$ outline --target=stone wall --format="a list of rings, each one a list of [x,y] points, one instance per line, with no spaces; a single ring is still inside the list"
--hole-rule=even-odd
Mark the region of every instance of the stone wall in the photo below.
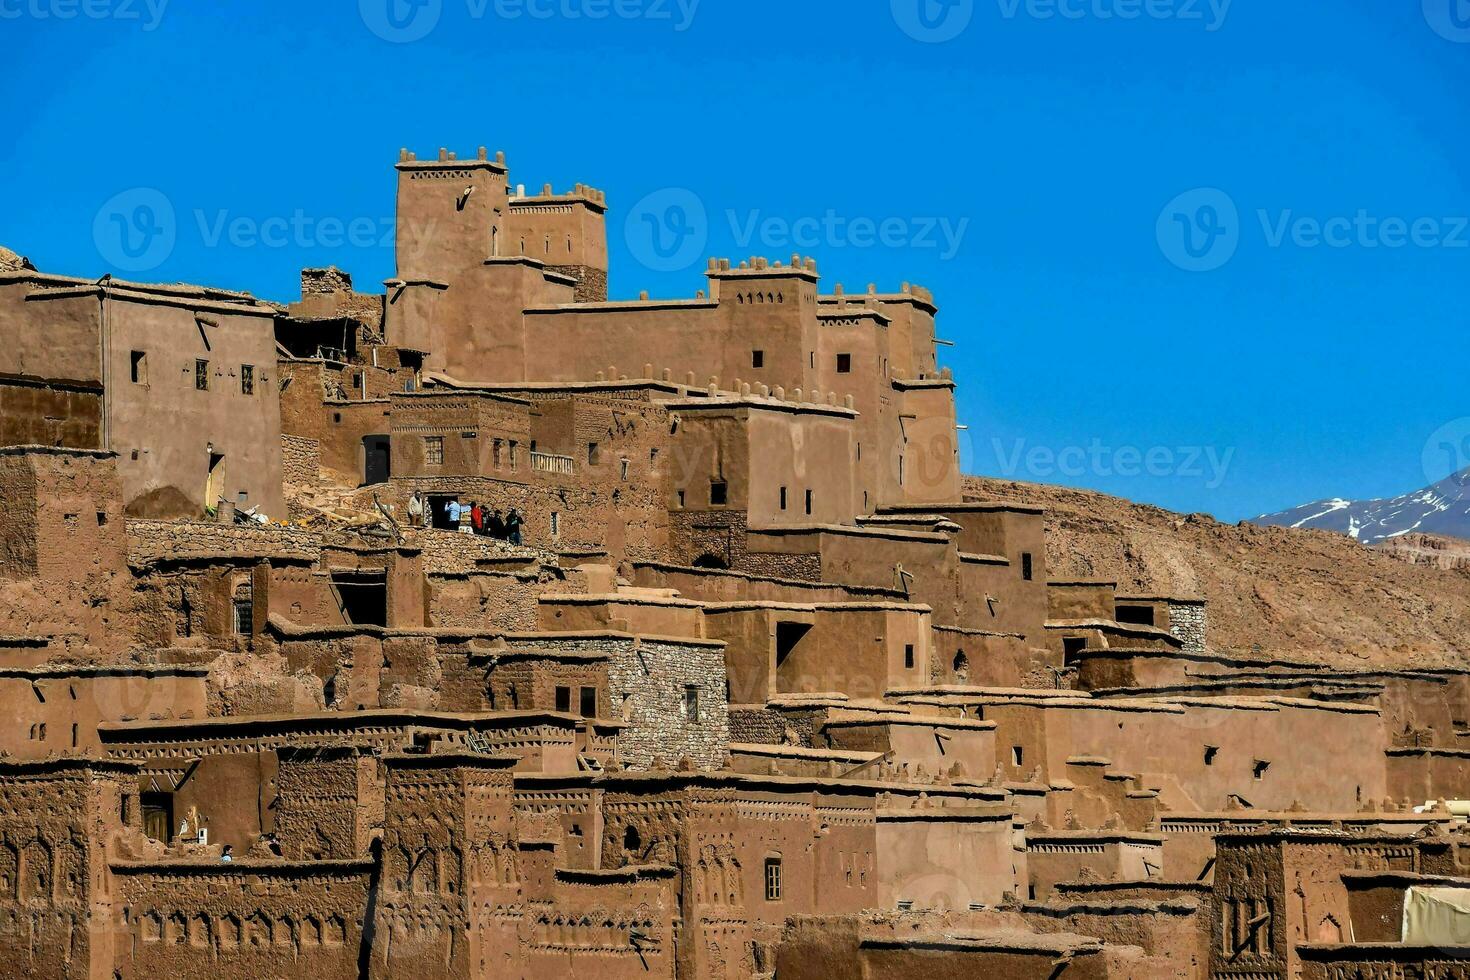
[[[654,640],[640,637],[552,635],[543,637],[510,637],[516,649],[526,651],[540,648],[571,652],[596,652],[608,654],[607,672],[612,715],[621,717],[625,726],[619,738],[619,756],[625,768],[647,769],[658,756],[671,766],[687,755],[699,769],[719,769],[725,764],[730,738],[730,720],[723,644],[704,641]],[[686,715],[686,690],[691,687],[697,694],[697,718]]]
[[[597,303],[606,302],[608,298],[608,273],[604,270],[582,265],[548,265],[549,271],[569,276],[577,280],[575,288],[573,301],[577,303]]]
[[[1183,652],[1205,652],[1207,648],[1207,605],[1204,601],[1194,602],[1170,601],[1169,606],[1169,616],[1170,632],[1183,642]]]
[[[301,486],[314,487],[321,482],[321,458],[320,443],[317,439],[282,434],[283,475],[285,483]]]
[[[641,640],[616,651],[609,665],[610,696],[615,706],[622,702],[627,726],[620,737],[620,758],[627,768],[646,769],[660,755],[671,764],[687,756],[701,769],[722,768],[728,756],[729,719],[723,646],[698,645]],[[686,710],[686,692],[691,689],[697,694],[697,716],[691,718]]]

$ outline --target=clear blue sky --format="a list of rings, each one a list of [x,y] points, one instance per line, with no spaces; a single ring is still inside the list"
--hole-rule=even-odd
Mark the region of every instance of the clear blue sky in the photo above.
[[[330,2],[155,0],[0,0],[10,137],[0,147],[10,193],[0,213],[0,241],[50,271],[200,282],[294,299],[300,266],[337,263],[369,287],[393,273],[390,227],[397,148],[503,149],[524,184],[588,182],[607,191],[614,294],[693,295],[706,255],[789,257],[797,233],[831,285],[923,283],[938,296],[973,471],[1079,485],[1232,520],[1325,496],[1391,496],[1470,463],[1470,404],[1465,377],[1470,336],[1470,4],[1466,0],[1295,2],[1280,0],[1060,0],[862,0],[853,3],[692,0],[415,0]],[[650,268],[628,215],[688,191],[707,212],[699,258],[685,269]],[[160,195],[175,221],[142,272],[122,269],[112,215],[158,228]],[[867,239],[863,221],[888,224],[879,241]]]

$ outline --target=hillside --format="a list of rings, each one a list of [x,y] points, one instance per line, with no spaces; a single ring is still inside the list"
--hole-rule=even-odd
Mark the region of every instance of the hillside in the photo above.
[[[1211,646],[1216,649],[1260,653],[1348,666],[1461,666],[1470,661],[1470,576],[1461,571],[1410,563],[1336,533],[1247,524],[1225,525],[1205,515],[1183,515],[1093,492],[967,476],[964,489],[968,498],[1020,502],[1047,507],[1048,572],[1052,579],[1087,578],[1117,580],[1120,590],[1203,596],[1208,599]]]

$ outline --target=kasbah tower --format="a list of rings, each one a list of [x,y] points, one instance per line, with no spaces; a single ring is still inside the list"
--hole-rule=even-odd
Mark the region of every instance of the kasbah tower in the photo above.
[[[1113,568],[1081,581],[1049,576],[1046,511],[966,494],[959,467],[954,378],[937,360],[936,299],[920,285],[824,291],[816,256],[712,258],[693,297],[610,299],[604,191],[513,185],[505,155],[399,157],[395,275],[364,290],[338,267],[304,269],[299,300],[279,304],[225,288],[57,274],[0,250],[0,975],[33,978],[729,978],[1306,978],[1467,976],[1462,951],[1397,942],[1416,888],[1466,887],[1460,826],[1447,801],[1470,796],[1470,762],[1460,745],[1470,701],[1465,671],[1347,671],[1322,664],[1252,660],[1211,645],[1207,596],[1120,593]]]

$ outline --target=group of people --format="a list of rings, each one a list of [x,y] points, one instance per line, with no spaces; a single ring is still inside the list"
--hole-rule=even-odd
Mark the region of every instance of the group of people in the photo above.
[[[492,509],[477,502],[463,504],[456,498],[451,498],[442,504],[444,521],[452,528],[458,528],[461,533],[486,536],[517,545],[522,543],[523,518],[514,506],[504,515],[499,507]],[[412,523],[425,527],[433,526],[433,509],[435,505],[422,494],[416,492],[409,498],[408,511]]]

